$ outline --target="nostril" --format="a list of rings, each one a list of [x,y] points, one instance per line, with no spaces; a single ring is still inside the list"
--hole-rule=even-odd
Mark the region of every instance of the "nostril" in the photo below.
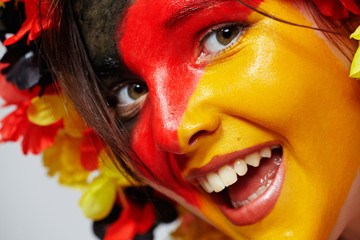
[[[190,147],[191,146],[194,145],[200,137],[209,135],[212,133],[210,132],[205,130],[201,130],[197,132],[190,138],[188,143]]]

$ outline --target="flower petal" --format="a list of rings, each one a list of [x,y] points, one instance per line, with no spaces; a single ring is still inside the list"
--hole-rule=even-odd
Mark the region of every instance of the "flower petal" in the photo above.
[[[349,77],[356,78],[360,79],[360,49],[359,47],[355,54],[352,63],[350,71],[350,73]],[[355,31],[354,33],[350,35],[350,38],[357,39],[355,40],[360,40],[360,25]]]
[[[28,126],[30,124],[28,120],[27,119],[25,112],[26,111],[24,106],[22,106],[1,120],[0,136],[1,134],[0,142],[13,141],[18,141],[19,139],[23,134],[25,130]]]
[[[357,39],[355,40],[360,40],[360,25],[355,31],[355,32],[350,35],[350,38]]]
[[[125,187],[132,186],[136,186],[136,182],[129,176],[124,176],[125,172],[120,165],[115,159],[115,156],[109,156],[107,151],[108,150],[104,149],[100,152],[99,157],[99,168],[102,174],[108,178],[112,179],[118,186]]]
[[[357,5],[354,1],[355,0],[341,0],[341,2],[345,7],[346,9],[355,14],[360,15],[360,11]]]
[[[33,20],[31,19],[26,19],[17,33],[6,39],[3,43],[4,46],[8,46],[13,44],[18,41],[31,29],[33,22]]]
[[[82,188],[88,184],[87,179],[90,173],[82,169],[80,162],[80,156],[79,149],[81,142],[81,138],[74,138],[66,135],[62,129],[56,136],[54,144],[43,152],[43,161],[44,165],[48,168],[48,174],[53,177],[55,174],[59,174],[59,183],[72,187],[78,188]]]
[[[33,89],[31,93],[28,91],[22,91],[16,88],[17,87],[6,80],[6,76],[0,74],[0,97],[5,101],[5,105],[10,105],[14,104],[16,105],[20,105],[32,98],[38,95],[38,88]],[[0,64],[0,70],[4,69],[9,65],[7,64]]]
[[[83,119],[75,109],[68,99],[64,99],[62,103],[62,107],[63,106],[65,101],[64,114],[63,114],[65,133],[73,137],[80,138],[84,137],[83,136],[83,132],[88,128],[85,123]]]
[[[45,95],[41,97],[36,97],[32,99],[31,103],[28,108],[27,114],[29,121],[37,125],[41,126],[45,126],[50,125],[60,120],[64,114],[63,101],[58,95]]]
[[[155,213],[154,207],[149,202],[144,205],[138,204],[132,201],[127,200],[127,205],[120,214],[119,219],[111,225],[109,227],[103,240],[122,240],[133,239],[136,234],[143,234],[147,232],[154,224],[156,218]]]
[[[82,209],[85,216],[94,220],[99,220],[105,218],[111,211],[115,202],[116,198],[116,188],[112,181],[104,177],[100,176],[95,178],[87,190],[83,195],[79,203],[79,204]]]
[[[32,153],[33,154],[39,154],[47,148],[53,145],[54,141],[55,138],[58,132],[62,127],[63,126],[62,121],[59,121],[54,124],[47,126],[40,126],[29,123],[27,128],[25,129],[22,142],[22,149],[24,154]]]
[[[81,163],[84,169],[88,171],[92,171],[97,169],[99,164],[98,163],[98,157],[100,152],[103,147],[103,145],[100,139],[96,133],[91,129],[90,129],[82,133],[84,137],[80,147],[80,157]]]
[[[331,17],[334,19],[341,19],[345,18],[349,16],[349,12],[339,0],[313,0],[314,3],[321,13],[326,16]]]

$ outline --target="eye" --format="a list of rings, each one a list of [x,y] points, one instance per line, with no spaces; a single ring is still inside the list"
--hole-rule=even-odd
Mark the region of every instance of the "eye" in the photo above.
[[[148,92],[147,86],[143,83],[130,83],[121,87],[118,92],[118,97],[119,105],[129,105],[134,104],[142,99]]]
[[[107,99],[109,106],[115,108],[118,115],[121,119],[126,120],[130,119],[136,116],[140,111],[146,98],[147,92],[148,94],[148,89],[145,83],[141,82],[129,82],[121,85],[120,87],[114,88],[113,93],[110,98],[108,95]]]
[[[238,24],[232,23],[234,24],[229,24],[217,26],[213,28],[206,33],[205,33],[200,42],[202,50],[199,58],[201,58],[209,56],[213,56],[220,53],[228,48],[237,42],[242,35],[246,26],[242,24]]]

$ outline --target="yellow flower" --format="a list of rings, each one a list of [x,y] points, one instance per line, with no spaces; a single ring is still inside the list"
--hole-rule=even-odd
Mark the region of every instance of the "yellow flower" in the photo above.
[[[70,101],[65,98],[64,98],[63,102],[64,110],[63,116],[64,122],[64,128],[66,133],[74,137],[83,137],[83,131],[88,128],[87,127],[84,121],[84,120],[75,109],[73,105]]]
[[[115,202],[116,198],[116,187],[114,183],[108,178],[102,176],[98,176],[100,177],[95,178],[83,195],[79,203],[79,204],[82,209],[85,216],[91,219],[95,220],[99,220],[105,218],[111,211]]]
[[[30,104],[27,110],[27,116],[30,122],[40,126],[47,126],[53,124],[58,121],[63,117],[64,113],[63,99],[57,94],[51,95],[45,95],[41,97],[36,97],[32,99]]]
[[[44,165],[48,168],[48,173],[51,177],[58,173],[60,183],[72,187],[81,188],[87,185],[87,180],[89,173],[82,168],[80,161],[80,152],[79,150],[82,138],[75,138],[68,135],[61,129],[55,139],[54,145],[48,148],[44,152],[43,157],[43,161]]]
[[[351,67],[350,74],[349,76],[353,78],[360,78],[360,49],[359,47],[355,54]],[[357,39],[355,40],[360,40],[360,26],[359,26],[354,33],[350,35],[350,38]]]
[[[64,127],[63,129],[59,130],[53,145],[45,150],[43,154],[43,163],[48,169],[48,174],[51,176],[58,174],[60,183],[68,186],[79,188],[86,186],[89,173],[82,168],[80,161],[80,147],[83,137],[82,133],[85,128],[85,125],[83,120],[75,110],[70,102],[64,98],[63,94],[51,94],[33,98],[27,109],[27,116],[30,122],[39,126],[48,126],[62,119]]]
[[[124,174],[126,174],[117,161],[116,162],[115,156],[111,155],[110,157],[108,154],[108,150],[104,149],[100,152],[99,157],[99,168],[102,175],[110,179],[112,179],[117,186],[122,187],[127,187],[131,186],[138,185],[130,176],[124,176]]]
[[[38,97],[33,98],[27,110],[27,114],[29,121],[37,125],[42,126],[47,126],[52,124],[62,119],[63,119],[64,124],[65,133],[74,137],[82,137],[82,133],[86,128],[84,121],[74,108],[71,102],[67,99],[61,94],[53,94],[51,95],[45,95]]]
[[[80,153],[80,147],[85,138],[83,134],[87,128],[83,120],[74,108],[72,104],[61,94],[53,94],[33,98],[27,110],[27,116],[29,121],[40,126],[45,126],[50,125],[62,119],[64,128],[59,131],[52,146],[46,149],[43,154],[43,160],[44,164],[48,169],[48,174],[51,176],[58,175],[60,183],[65,185],[82,189],[86,189],[79,203],[85,216],[94,220],[99,220],[106,217],[111,211],[116,200],[117,191],[121,192],[123,188],[131,185],[130,181],[124,176],[120,166],[114,159],[113,155],[109,156],[107,151],[103,148],[98,157],[100,174],[89,186],[88,179],[90,172],[85,170],[81,164]]]
[[[109,214],[112,209],[116,199],[116,193],[121,194],[123,189],[126,187],[132,186],[134,185],[134,181],[123,175],[123,171],[118,163],[117,163],[112,154],[110,158],[107,150],[103,149],[100,153],[98,158],[99,160],[99,164],[100,176],[94,179],[85,192],[82,197],[79,204],[82,209],[85,216],[91,219],[95,220],[99,220],[105,218]]]

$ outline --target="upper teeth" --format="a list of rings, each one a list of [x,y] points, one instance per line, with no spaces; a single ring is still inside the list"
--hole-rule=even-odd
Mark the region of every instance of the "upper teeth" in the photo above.
[[[219,192],[229,186],[233,184],[237,181],[237,175],[242,176],[246,174],[248,169],[247,164],[254,167],[258,167],[260,163],[261,158],[271,158],[271,149],[278,148],[281,146],[277,145],[273,145],[273,146],[262,148],[259,152],[254,152],[246,156],[242,159],[236,159],[233,163],[226,165],[222,167],[218,170],[214,172],[209,173],[204,177],[199,178],[198,181],[205,191],[209,193],[214,192]]]

